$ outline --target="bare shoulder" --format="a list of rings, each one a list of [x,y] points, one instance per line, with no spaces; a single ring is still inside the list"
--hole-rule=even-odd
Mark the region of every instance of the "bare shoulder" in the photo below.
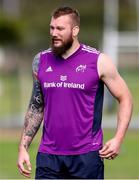
[[[38,73],[39,66],[41,53],[40,51],[34,58],[32,64],[32,68],[33,74],[37,75]]]
[[[119,73],[116,67],[112,61],[112,60],[109,56],[104,54],[100,54],[99,56],[98,63],[98,70],[100,78],[104,83],[110,91],[112,95],[118,99],[119,100],[124,97],[130,97],[132,100],[131,95],[126,83]]]
[[[39,68],[40,60],[41,55],[45,55],[52,52],[51,48],[49,48],[40,52],[35,56],[33,60],[32,65],[33,74],[37,75],[38,73]]]
[[[112,60],[111,57],[110,57],[107,55],[102,53],[99,55],[98,64],[98,72],[101,79],[108,77],[114,78],[118,73],[117,69]]]

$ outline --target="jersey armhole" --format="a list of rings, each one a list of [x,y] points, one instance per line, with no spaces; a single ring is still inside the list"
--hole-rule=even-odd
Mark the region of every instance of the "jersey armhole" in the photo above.
[[[41,67],[40,69],[42,63],[42,59],[43,53],[41,51],[40,54],[38,66],[38,71],[37,76],[39,81],[40,80],[39,76],[40,78],[40,71]]]
[[[96,67],[97,70],[98,78],[101,79],[99,67],[100,59],[101,52],[100,51],[97,57],[97,64],[96,62],[97,69]]]

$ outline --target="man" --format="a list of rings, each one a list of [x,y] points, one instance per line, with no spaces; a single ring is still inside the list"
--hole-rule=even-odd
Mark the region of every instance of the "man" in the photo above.
[[[43,133],[37,156],[36,171],[36,179],[79,178],[88,179],[103,179],[104,175],[103,158],[110,159],[114,159],[119,153],[121,144],[123,140],[131,118],[132,108],[132,100],[131,95],[124,81],[120,76],[110,58],[106,55],[101,53],[95,49],[79,43],[78,38],[80,23],[80,19],[78,11],[69,7],[62,7],[57,9],[53,12],[50,24],[50,34],[52,38],[51,48],[38,54],[34,59],[33,64],[33,74],[34,82],[31,100],[25,117],[25,121],[20,144],[19,149],[18,167],[22,175],[30,177],[31,170],[31,166],[29,158],[28,149],[42,121],[43,121]],[[116,133],[114,137],[103,145],[101,124],[102,114],[103,92],[103,84],[105,84],[113,95],[119,102],[119,107]],[[25,169],[24,164],[26,164],[28,169]]]

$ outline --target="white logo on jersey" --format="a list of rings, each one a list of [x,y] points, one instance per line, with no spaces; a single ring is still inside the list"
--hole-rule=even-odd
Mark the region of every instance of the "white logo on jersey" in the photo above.
[[[49,66],[46,70],[45,72],[52,72],[53,71],[51,66]]]
[[[100,143],[95,142],[97,143],[91,143],[94,145],[98,145]]]
[[[92,53],[99,54],[100,52],[96,50],[96,49],[89,46],[83,45],[83,46],[82,50],[85,51]]]
[[[66,76],[61,75],[60,78],[61,81],[66,81],[67,80],[67,76],[65,75]]]
[[[86,68],[86,65],[80,65],[76,68],[76,72],[84,72]]]

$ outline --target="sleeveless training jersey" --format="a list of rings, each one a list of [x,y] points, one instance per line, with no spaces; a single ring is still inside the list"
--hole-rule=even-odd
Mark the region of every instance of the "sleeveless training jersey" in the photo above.
[[[82,154],[91,151],[99,150],[102,146],[102,134],[101,123],[102,115],[103,93],[103,82],[99,78],[97,67],[97,63],[100,52],[95,49],[85,45],[81,44],[78,50],[66,59],[54,55],[51,49],[42,52],[40,57],[40,61],[38,75],[39,81],[40,81],[44,98],[44,117],[43,132],[41,141],[39,149],[39,153],[40,152],[59,155],[67,155]]]

